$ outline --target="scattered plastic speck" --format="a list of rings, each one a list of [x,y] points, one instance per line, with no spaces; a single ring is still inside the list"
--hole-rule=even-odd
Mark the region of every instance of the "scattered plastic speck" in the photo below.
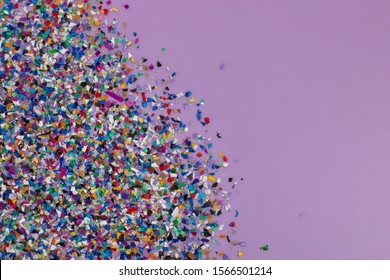
[[[268,245],[264,245],[266,246],[262,246],[261,245],[260,250],[267,251],[268,251],[269,248]]]

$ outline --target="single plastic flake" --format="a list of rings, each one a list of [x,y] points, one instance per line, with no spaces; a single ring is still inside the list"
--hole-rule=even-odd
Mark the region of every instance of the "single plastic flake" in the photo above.
[[[237,255],[239,258],[243,258],[244,254],[245,253],[241,250],[240,249],[237,253]]]
[[[267,251],[268,251],[269,248],[268,245],[264,245],[266,246],[262,246],[261,245],[260,250]]]

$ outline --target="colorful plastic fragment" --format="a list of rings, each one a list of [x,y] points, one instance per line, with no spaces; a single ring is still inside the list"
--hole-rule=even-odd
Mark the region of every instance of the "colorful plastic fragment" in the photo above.
[[[268,251],[269,248],[268,245],[264,245],[266,246],[262,246],[261,245],[260,250],[267,251]]]

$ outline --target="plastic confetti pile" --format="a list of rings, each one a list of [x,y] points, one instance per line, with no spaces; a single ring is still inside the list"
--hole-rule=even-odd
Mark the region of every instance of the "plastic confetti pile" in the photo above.
[[[145,58],[135,58],[132,53],[138,42],[137,33],[131,41],[116,30],[117,21],[107,22],[104,16],[118,8],[105,8],[102,2],[49,0],[9,1],[0,1],[0,30],[1,34],[0,53],[0,214],[0,259],[205,259],[213,257],[212,244],[216,231],[223,228],[214,220],[217,216],[232,209],[228,201],[228,192],[221,187],[221,180],[215,175],[219,167],[228,167],[228,158],[222,153],[212,154],[210,140],[197,133],[189,135],[187,125],[180,120],[180,113],[191,105],[197,108],[196,118],[205,126],[211,119],[202,115],[202,102],[197,103],[191,92],[171,93],[169,86],[176,74],[159,62],[151,63]]]

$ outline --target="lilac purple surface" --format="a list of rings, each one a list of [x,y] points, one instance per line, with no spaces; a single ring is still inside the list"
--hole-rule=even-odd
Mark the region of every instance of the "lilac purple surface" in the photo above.
[[[287,1],[179,1],[120,1],[130,4],[129,10],[120,10],[114,17],[127,22],[126,33],[136,31],[143,35],[139,52],[151,58],[165,59],[179,74],[179,81],[175,87],[191,89],[195,95],[204,97],[212,119],[209,131],[218,130],[223,138],[217,144],[220,149],[239,162],[224,172],[237,174],[245,179],[237,188],[239,195],[233,195],[232,203],[239,211],[241,229],[237,234],[248,242],[244,258],[251,259],[390,259],[390,112],[389,108],[390,38],[390,1]],[[268,252],[260,251],[258,247],[267,244],[271,247]],[[225,64],[225,69],[218,68],[221,63]]]

